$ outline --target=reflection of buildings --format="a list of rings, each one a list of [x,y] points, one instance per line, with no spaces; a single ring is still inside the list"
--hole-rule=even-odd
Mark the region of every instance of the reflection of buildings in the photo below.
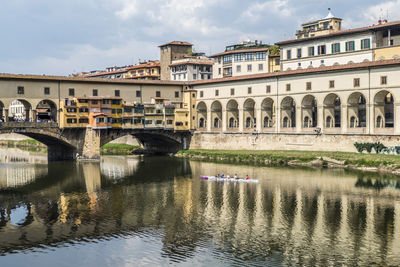
[[[369,266],[373,263],[379,266],[400,265],[400,192],[393,188],[385,188],[380,191],[355,187],[357,178],[343,171],[329,172],[235,166],[235,170],[239,175],[248,174],[261,180],[258,185],[211,183],[197,179],[202,174],[232,171],[233,165],[191,162],[189,169],[186,161],[163,161],[159,159],[148,159],[108,157],[100,165],[96,164],[82,164],[68,175],[79,175],[79,180],[73,176],[52,187],[27,198],[31,205],[21,225],[13,225],[7,221],[12,210],[10,200],[2,201],[0,216],[0,252],[27,247],[67,242],[71,239],[97,239],[134,233],[138,238],[156,240],[162,242],[161,255],[165,260],[188,261],[200,250],[212,250],[222,257],[230,257],[239,264],[250,261],[257,265],[264,265],[256,260],[271,259],[271,250],[279,257],[279,263],[285,262],[294,265],[327,265],[325,263]],[[128,178],[122,183],[115,184],[106,182],[100,186],[100,173],[108,177],[118,177],[118,171],[113,169],[113,165],[123,169]],[[191,179],[184,177],[188,170],[193,170]],[[15,199],[15,203],[20,203],[20,199]]]
[[[119,156],[110,156],[108,157],[102,157],[100,167],[101,173],[105,176],[110,179],[120,179],[134,174],[136,169],[139,162],[139,157]]]

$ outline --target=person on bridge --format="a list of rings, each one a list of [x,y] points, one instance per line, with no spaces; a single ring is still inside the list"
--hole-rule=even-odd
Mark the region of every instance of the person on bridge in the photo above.
[[[249,176],[247,174],[246,176],[246,180],[249,180]]]

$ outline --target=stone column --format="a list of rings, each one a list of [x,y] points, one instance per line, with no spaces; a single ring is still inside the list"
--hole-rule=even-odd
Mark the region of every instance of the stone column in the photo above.
[[[36,122],[37,118],[37,111],[36,110],[32,110],[32,122]]]
[[[25,109],[26,114],[25,115],[25,121],[29,121],[30,117],[30,109]]]
[[[274,124],[277,133],[280,133],[281,129],[281,114],[282,112],[281,107],[276,106],[276,110],[275,117],[276,115],[275,126]]]
[[[206,128],[207,126],[207,131],[211,131],[212,115],[211,109],[208,113],[207,111],[207,120],[206,125],[207,123]]]
[[[348,124],[348,109],[346,104],[342,104],[341,107],[341,129],[342,133],[346,133],[347,132]]]
[[[258,109],[255,109],[256,115],[255,113],[256,123],[256,128],[257,132],[261,132],[262,128],[262,122],[263,124],[262,115],[262,110],[260,108],[256,108]],[[272,121],[272,118],[271,119]]]
[[[367,103],[366,106],[366,132],[367,134],[371,134],[375,131],[373,131],[374,126],[373,109],[373,104],[369,103]]]
[[[321,105],[319,107],[318,105],[317,114],[317,127],[321,128],[322,131],[324,128],[324,119],[325,121],[324,116],[324,107],[325,106]]]
[[[240,108],[239,111],[239,132],[242,133],[244,129],[244,112],[243,108]]]
[[[394,106],[394,133],[396,134],[400,134],[400,103],[395,103]]]
[[[9,121],[9,110],[8,109],[4,109],[4,121],[7,122]]]
[[[226,108],[222,108],[222,127],[221,127],[223,132],[227,131],[227,112]]]
[[[79,156],[82,159],[88,159],[95,160],[100,159],[100,130],[95,130],[90,127],[87,127],[85,133],[84,141],[83,142],[82,147],[78,150]]]
[[[296,123],[296,132],[300,133],[302,130],[302,107],[300,106],[296,106],[296,119],[295,117]]]

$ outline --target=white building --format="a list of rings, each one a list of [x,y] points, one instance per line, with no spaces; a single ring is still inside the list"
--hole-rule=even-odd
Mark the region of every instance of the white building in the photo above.
[[[25,119],[26,115],[26,109],[23,103],[17,100],[13,100],[15,101],[12,101],[10,107],[9,116],[14,118],[14,120],[21,120]]]
[[[400,21],[393,22],[389,23],[385,20],[379,21],[377,25],[353,29],[345,30],[341,30],[341,18],[335,18],[330,12],[326,18],[316,21],[304,23],[301,30],[296,32],[296,39],[287,40],[276,43],[281,47],[281,62],[283,71],[308,68],[313,67],[328,66],[367,62],[377,60],[400,58],[398,46],[400,46]],[[388,50],[380,50],[391,46],[398,47],[388,54]]]
[[[274,71],[270,66],[269,59],[269,46],[261,43],[248,41],[250,42],[242,42],[241,44],[228,46],[226,47],[225,52],[220,53],[210,56],[214,59],[213,74],[213,78],[220,78],[231,77],[255,74],[266,73]],[[273,64],[277,63],[279,66],[279,57],[277,62],[274,60]]]
[[[210,59],[204,56],[196,56],[194,57],[189,57],[182,59],[172,61],[172,64],[169,65],[171,70],[171,75],[170,79],[174,81],[190,81],[205,80],[212,79],[212,75],[213,63]]]

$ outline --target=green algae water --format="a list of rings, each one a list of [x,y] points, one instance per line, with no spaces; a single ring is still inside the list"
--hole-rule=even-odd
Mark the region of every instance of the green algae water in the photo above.
[[[335,170],[274,168],[220,164],[165,157],[119,156],[104,156],[99,163],[79,163],[69,162],[47,163],[46,155],[13,149],[0,150],[0,266],[284,266],[400,266],[400,182],[394,178],[372,174]],[[200,180],[200,175],[213,175],[219,173],[242,176],[259,179],[259,184],[227,183]]]

